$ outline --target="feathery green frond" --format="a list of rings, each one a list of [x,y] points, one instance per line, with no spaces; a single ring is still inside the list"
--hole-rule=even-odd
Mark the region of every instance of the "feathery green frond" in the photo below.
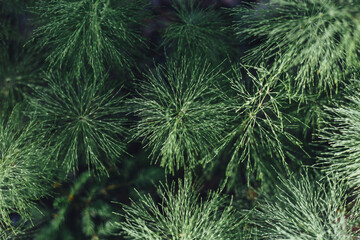
[[[354,230],[359,223],[358,204],[352,206],[347,203],[348,196],[346,192],[348,189],[344,184],[330,180],[323,182],[316,181],[308,176],[301,175],[300,177],[291,176],[289,180],[282,179],[282,183],[278,188],[275,197],[266,197],[265,200],[259,202],[258,206],[252,213],[252,222],[257,226],[258,234],[261,239],[296,240],[351,240],[359,238],[359,233]]]
[[[116,1],[112,0],[42,0],[38,1],[33,11],[39,18],[39,27],[34,31],[33,40],[38,46],[48,54],[46,60],[49,64],[49,69],[59,69],[73,73],[76,78],[80,78],[82,73],[89,67],[95,76],[99,76],[105,73],[109,67],[128,67],[134,63],[134,56],[139,54],[144,43],[139,33],[136,28],[145,14],[145,9],[146,5],[144,0],[134,0],[130,1],[120,0]]]
[[[264,172],[267,171],[271,164],[276,164],[278,158],[285,166],[286,152],[284,149],[286,142],[290,142],[295,146],[301,144],[298,140],[286,130],[286,124],[290,126],[292,119],[282,112],[282,105],[286,99],[286,95],[277,88],[278,76],[271,73],[264,68],[257,68],[237,67],[233,66],[232,75],[227,78],[233,89],[233,96],[229,96],[227,103],[228,115],[231,116],[230,129],[227,134],[221,141],[221,145],[215,149],[215,155],[226,154],[230,154],[230,161],[227,168],[227,176],[231,177],[234,171],[241,162],[246,162],[248,170],[250,171],[255,169],[261,179]],[[247,77],[243,77],[242,71],[246,72]],[[255,70],[254,75],[251,71]]]
[[[66,171],[75,170],[78,166],[78,161],[85,161],[89,168],[93,167],[100,172],[107,173],[106,167],[111,166],[116,162],[121,154],[125,152],[124,136],[127,131],[124,125],[126,120],[124,116],[126,112],[123,105],[123,96],[120,96],[120,91],[110,90],[106,90],[104,79],[94,81],[92,76],[84,75],[82,79],[75,80],[70,76],[66,74],[62,75],[49,75],[44,79],[48,83],[48,87],[43,89],[34,89],[36,95],[29,99],[32,106],[34,114],[44,130],[44,134],[50,133],[49,138],[49,145],[53,150],[55,160],[60,164],[66,167]]]
[[[183,59],[181,60],[168,60],[166,66],[157,66],[153,72],[147,73],[145,81],[139,83],[139,97],[135,98],[131,101],[134,106],[136,115],[141,118],[136,127],[134,133],[134,138],[142,138],[146,148],[150,149],[150,155],[171,173],[173,173],[181,167],[192,167],[202,163],[201,158],[210,152],[214,146],[215,147],[224,131],[226,126],[226,115],[224,111],[226,106],[220,97],[220,93],[215,86],[222,78],[219,68],[213,68],[209,63],[203,63],[200,59],[190,60]]]
[[[330,93],[334,92],[351,68],[359,66],[360,28],[359,14],[360,10],[360,1],[344,0],[340,1],[334,0],[272,0],[267,3],[259,3],[248,8],[242,7],[235,9],[234,13],[239,19],[236,25],[236,32],[243,38],[251,40],[257,38],[263,42],[249,50],[245,59],[253,64],[262,61],[266,61],[274,71],[280,70],[294,76],[293,78],[287,78],[287,87],[291,95],[304,101],[308,93],[313,94]]]
[[[324,107],[325,113],[324,126],[320,131],[319,138],[327,144],[328,144],[328,148],[319,156],[323,163],[325,164],[324,169],[325,172],[336,175],[347,181],[350,186],[358,189],[360,181],[360,118],[360,104],[359,81],[353,81],[355,88],[347,91],[343,101],[339,101],[330,106]]]
[[[132,201],[131,206],[123,205],[125,221],[117,223],[127,239],[152,240],[170,239],[179,240],[230,240],[241,239],[242,235],[241,223],[241,219],[239,215],[232,205],[232,202],[227,203],[225,198],[218,192],[210,192],[206,199],[202,199],[198,192],[188,179],[183,182],[179,179],[178,190],[176,190],[175,185],[161,185],[158,191],[161,202],[157,203],[150,195],[139,195],[139,200],[136,202]]]
[[[35,139],[33,134],[37,131],[35,122],[26,123],[22,121],[22,118],[18,107],[16,107],[8,118],[2,117],[0,121],[0,212],[1,231],[7,231],[13,229],[12,221],[9,214],[16,213],[25,221],[30,219],[30,210],[35,207],[35,201],[49,194],[50,186],[53,177],[51,173],[52,166],[48,164],[49,160],[48,154],[41,144],[41,138]]]
[[[228,52],[229,48],[227,39],[229,35],[225,28],[225,23],[220,11],[214,9],[214,6],[205,7],[201,6],[201,1],[189,0],[173,0],[172,5],[175,11],[175,20],[169,24],[163,35],[163,45],[168,46],[179,56],[183,56],[187,54],[190,56],[201,55],[208,57],[208,59],[217,59],[221,56],[225,56]]]

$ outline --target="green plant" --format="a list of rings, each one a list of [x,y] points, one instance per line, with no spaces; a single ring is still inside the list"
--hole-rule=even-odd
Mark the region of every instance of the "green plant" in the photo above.
[[[359,82],[354,80],[348,88],[342,101],[332,102],[332,104],[324,107],[325,114],[324,126],[320,131],[319,136],[322,142],[323,141],[328,145],[319,157],[324,165],[323,170],[331,175],[337,175],[348,183],[353,189],[358,189],[360,181],[360,177],[359,166],[360,162],[358,157],[360,152],[359,145],[360,140],[359,137],[360,105]]]
[[[252,63],[266,62],[274,72],[278,71],[290,74],[286,78],[285,85],[291,96],[302,101],[306,100],[308,94],[314,94],[319,95],[323,93],[333,94],[344,80],[346,75],[359,65],[359,46],[360,22],[358,21],[359,1],[345,0],[338,1],[334,0],[272,0],[265,3],[260,3],[246,7],[235,8],[234,13],[239,20],[235,26],[238,35],[248,40],[258,38],[261,42],[248,50],[245,60]]]
[[[104,79],[95,80],[91,75],[84,74],[82,79],[73,79],[73,76],[66,74],[48,74],[44,80],[49,85],[45,88],[34,88],[34,95],[29,97],[29,101],[32,108],[31,114],[34,114],[42,126],[40,134],[45,134],[48,138],[48,147],[52,149],[53,156],[57,162],[58,166],[64,166],[67,172],[77,170],[79,162],[83,165],[85,161],[89,169],[93,168],[101,173],[107,173],[107,167],[114,167],[120,155],[125,152],[125,136],[127,131],[124,125],[126,121],[125,113],[126,111],[123,104],[124,98],[121,94],[121,90],[106,89]]]
[[[38,18],[38,26],[33,35],[32,40],[40,50],[46,50],[46,60],[49,64],[49,70],[57,70],[71,72],[73,77],[80,78],[82,73],[88,69],[97,77],[104,75],[109,67],[128,67],[134,64],[134,59],[136,55],[140,53],[140,46],[145,44],[136,28],[145,14],[145,1],[141,0],[126,1],[100,0],[86,0],[82,1],[68,0],[59,0],[43,1],[37,1],[32,11]]]
[[[0,59],[0,111],[12,108],[23,99],[24,92],[29,91],[30,87],[36,85],[38,78],[38,72],[36,69],[36,62],[31,54],[27,52],[21,52],[21,50],[17,53],[12,52],[12,57],[8,56],[3,59]],[[5,49],[9,53],[9,49]]]
[[[203,55],[210,59],[218,59],[225,56],[229,53],[229,49],[227,41],[228,35],[228,31],[225,27],[225,22],[224,18],[220,12],[215,10],[214,6],[204,7],[200,5],[202,1],[186,0],[172,0],[172,6],[175,11],[175,21],[171,22],[164,32],[162,45],[167,46],[175,53],[179,56],[187,55],[191,57],[195,55]]]
[[[15,231],[17,227],[13,224],[10,214],[19,214],[23,222],[31,220],[30,215],[30,211],[36,207],[36,201],[42,197],[49,195],[50,188],[53,177],[52,171],[53,167],[49,162],[48,152],[43,145],[44,138],[34,138],[37,129],[37,125],[35,121],[26,122],[19,111],[19,107],[16,107],[9,116],[1,116],[0,121],[0,214],[0,222],[1,234],[6,236],[8,231]]]
[[[350,240],[358,238],[359,234],[354,227],[359,223],[357,202],[352,204],[347,202],[349,196],[347,193],[349,189],[335,178],[331,180],[325,179],[322,181],[317,181],[307,174],[298,176],[293,175],[288,179],[282,179],[275,196],[269,196],[259,202],[257,207],[252,213],[252,221],[257,227],[257,235],[261,238],[265,239],[318,240],[337,239]]]
[[[135,113],[140,119],[134,130],[134,138],[142,139],[146,148],[150,149],[150,155],[156,162],[159,161],[161,166],[165,167],[171,173],[185,166],[190,168],[205,163],[200,160],[207,154],[209,154],[216,145],[224,132],[226,125],[225,103],[221,99],[221,93],[216,85],[222,78],[220,72],[221,68],[213,68],[210,63],[203,62],[199,59],[191,60],[182,58],[181,60],[170,60],[163,66],[159,65],[152,71],[146,74],[144,82],[139,82],[138,86],[139,96],[131,101],[135,109]]]
[[[145,195],[139,194],[139,198],[137,202],[132,201],[131,206],[123,205],[124,212],[123,217],[126,219],[117,223],[124,234],[130,239],[153,240],[168,239],[203,240],[207,239],[211,240],[220,239],[228,240],[233,239],[241,239],[242,234],[241,223],[241,217],[232,206],[231,202],[227,203],[225,198],[218,192],[210,192],[205,200],[201,198],[198,191],[192,184],[190,180],[185,179],[184,181],[179,180],[177,191],[174,183],[169,186],[167,184],[159,186],[158,193],[162,202],[158,203],[149,195]]]
[[[286,143],[286,141],[291,143],[295,146],[300,146],[300,141],[295,138],[286,128],[286,124],[297,121],[282,112],[282,105],[286,99],[286,95],[277,88],[278,76],[273,74],[264,68],[248,67],[242,66],[240,67],[234,66],[228,78],[228,84],[231,85],[233,92],[229,94],[226,107],[229,121],[228,133],[221,139],[220,144],[215,150],[215,156],[219,156],[225,152],[230,158],[226,172],[227,177],[233,177],[234,171],[238,167],[241,162],[246,162],[246,166],[249,171],[256,170],[260,179],[265,172],[271,169],[270,163],[276,164],[276,161],[281,160],[282,164],[286,166],[286,152],[283,147]],[[264,159],[277,159],[268,164]],[[212,160],[214,156],[210,155],[208,159]]]
[[[103,196],[107,195],[106,190],[111,190],[111,188],[116,186],[105,186],[104,181],[91,177],[94,175],[90,172],[84,172],[72,181],[69,192],[64,192],[64,187],[60,183],[56,183],[56,190],[61,193],[56,195],[53,205],[53,209],[47,209],[47,215],[43,216],[46,222],[40,231],[35,231],[34,239],[38,240],[55,239],[62,239],[68,237],[69,228],[66,223],[67,221],[71,221],[71,224],[76,226],[79,231],[69,239],[81,239],[86,237],[90,239],[101,239],[105,238],[118,229],[113,224],[113,214],[114,208],[112,204],[104,199]],[[79,214],[77,218],[72,218],[74,213]],[[80,212],[77,211],[81,208]]]
[[[359,79],[360,0],[126,0],[0,0],[0,239],[73,240],[77,239],[106,240],[138,239],[215,240],[221,239],[346,240],[360,239],[359,202],[360,163],[359,159],[360,98]],[[236,2],[241,3],[233,8],[223,8]],[[201,181],[204,190],[198,188],[197,181]]]

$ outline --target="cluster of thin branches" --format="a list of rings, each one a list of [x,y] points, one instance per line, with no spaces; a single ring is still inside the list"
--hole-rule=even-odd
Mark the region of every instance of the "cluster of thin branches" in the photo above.
[[[172,16],[165,29],[159,31],[161,38],[157,51],[162,51],[162,59],[142,71],[148,46],[139,28],[149,20],[150,7],[145,0],[51,0],[29,1],[27,12],[35,21],[28,41],[10,28],[21,23],[10,19],[21,7],[22,0],[0,3],[0,17],[5,19],[0,28],[0,236],[5,239],[23,230],[32,220],[32,212],[37,206],[38,201],[49,195],[55,178],[59,181],[76,176],[68,195],[56,197],[53,203],[58,212],[47,228],[37,234],[38,239],[48,238],[50,232],[59,233],[73,201],[91,181],[93,174],[101,178],[118,168],[127,151],[127,142],[141,142],[151,162],[160,165],[170,178],[185,172],[184,179],[159,185],[157,198],[138,192],[131,204],[122,204],[123,208],[117,221],[110,205],[92,200],[103,187],[94,187],[88,192],[85,207],[81,207],[83,232],[88,237],[106,236],[106,231],[119,231],[121,236],[130,239],[195,239],[199,240],[232,239],[335,239],[348,240],[358,238],[359,214],[358,197],[360,157],[360,105],[359,82],[348,79],[358,77],[360,37],[360,0],[272,0],[240,5],[228,12],[217,9],[215,5],[206,6],[205,1],[185,0],[171,0]],[[257,205],[250,211],[239,211],[235,201],[226,196],[224,188],[233,191],[239,178],[246,176],[245,184],[251,185],[259,179],[264,188],[259,190],[260,197],[251,199]],[[204,197],[191,180],[200,172],[209,180],[213,166],[222,167],[224,184]],[[305,163],[305,155],[321,169],[299,174],[290,172]],[[235,34],[248,50],[243,57],[235,60]],[[122,84],[111,82],[118,77],[133,80]],[[17,213],[21,219],[17,226],[10,217]],[[95,219],[102,218],[108,224],[96,226]],[[286,177],[274,177],[284,170]],[[234,19],[231,27],[227,19]],[[255,172],[256,180],[250,177]]]
[[[124,205],[124,213],[125,221],[118,223],[123,232],[132,239],[147,239],[151,240],[170,239],[184,239],[188,240],[197,239],[201,240],[210,239],[242,239],[243,235],[239,220],[240,216],[233,207],[231,202],[226,203],[226,198],[219,192],[210,192],[206,199],[202,199],[198,191],[189,179],[185,179],[182,183],[180,179],[176,187],[174,182],[169,186],[168,184],[159,186],[158,193],[161,198],[161,202],[157,203],[150,195],[145,195],[139,194],[138,202],[132,201],[131,206]]]

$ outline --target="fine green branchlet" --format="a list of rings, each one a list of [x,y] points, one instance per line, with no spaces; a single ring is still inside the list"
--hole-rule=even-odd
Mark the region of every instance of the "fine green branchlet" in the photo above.
[[[285,72],[293,76],[286,81],[286,86],[291,96],[301,100],[306,100],[306,94],[333,93],[341,83],[345,75],[355,67],[359,66],[360,26],[359,15],[360,7],[359,0],[305,0],[272,0],[266,3],[260,3],[246,7],[238,7],[233,12],[239,19],[235,26],[238,34],[243,38],[251,40],[255,38],[263,41],[249,50],[245,60],[254,64],[265,61],[277,71]]]
[[[312,133],[316,133],[322,128],[325,114],[324,111],[323,106],[329,103],[330,102],[328,97],[327,96],[323,96],[319,97],[315,96],[312,97],[308,96],[306,104],[302,104],[298,105],[297,109],[290,114],[295,115],[300,119],[303,124],[304,128],[302,129],[302,133],[304,137],[305,140],[309,133],[310,134],[312,139],[313,139],[317,136],[316,135]]]
[[[220,97],[221,95],[216,84],[221,78],[220,68],[213,68],[209,63],[202,63],[200,59],[190,60],[183,59],[181,60],[169,60],[165,66],[158,65],[153,71],[146,74],[144,81],[139,83],[138,91],[140,95],[131,101],[136,110],[134,111],[140,120],[135,127],[134,137],[143,139],[146,148],[150,149],[152,158],[157,161],[171,173],[185,166],[191,168],[201,163],[201,158],[210,153],[218,142],[226,127],[226,115],[224,110],[226,106]]]
[[[359,207],[356,202],[347,202],[349,197],[347,194],[348,188],[341,182],[330,180],[317,181],[311,178],[307,175],[302,175],[299,177],[291,176],[290,179],[282,179],[275,196],[268,196],[263,200],[259,202],[257,208],[251,212],[253,224],[257,226],[257,235],[262,239],[295,240],[326,240],[330,239],[337,240],[349,240],[358,239],[359,234],[356,229],[359,223],[359,217],[358,213]]]
[[[333,103],[333,105],[324,107],[325,114],[324,125],[320,132],[319,136],[321,140],[328,144],[328,148],[320,154],[319,158],[324,164],[324,171],[330,174],[337,175],[347,182],[353,188],[358,189],[360,182],[360,131],[360,104],[359,81],[354,81],[353,85],[358,87],[349,87],[353,89],[347,91],[344,101]]]
[[[233,91],[226,102],[227,104],[227,113],[231,120],[229,123],[230,128],[226,136],[221,139],[221,144],[215,150],[215,155],[227,154],[231,157],[227,169],[227,176],[232,177],[239,164],[245,161],[249,171],[256,170],[259,178],[262,179],[264,171],[269,170],[271,162],[276,165],[276,161],[267,162],[267,159],[280,159],[285,166],[286,152],[283,147],[288,141],[295,146],[301,144],[298,140],[286,130],[286,124],[289,126],[296,119],[292,119],[282,112],[281,106],[286,98],[285,94],[277,90],[277,84],[278,80],[276,75],[272,75],[269,71],[261,67],[240,67],[234,66],[228,79]],[[242,71],[246,71],[244,75]],[[209,158],[212,159],[214,155]]]
[[[205,56],[209,59],[219,59],[219,56],[224,57],[228,52],[228,44],[227,40],[229,35],[225,27],[225,23],[220,11],[214,9],[214,6],[205,7],[201,6],[201,1],[187,0],[173,0],[172,5],[175,12],[175,20],[169,24],[163,35],[163,45],[168,47],[179,56],[189,55],[188,56],[200,55]]]
[[[98,79],[96,82],[91,75],[84,75],[82,79],[75,79],[67,74],[59,75],[47,75],[44,79],[48,84],[47,88],[34,89],[34,95],[29,97],[29,101],[32,107],[32,112],[42,126],[43,134],[49,134],[48,139],[49,146],[52,150],[56,161],[68,171],[77,169],[79,162],[83,165],[85,161],[89,168],[95,168],[100,173],[107,173],[107,167],[113,167],[121,154],[125,152],[125,143],[124,138],[127,131],[125,125],[125,110],[123,104],[124,98],[119,91],[112,90],[107,90],[104,83],[104,79]]]
[[[19,214],[23,221],[30,220],[30,211],[35,208],[35,201],[49,194],[52,178],[51,171],[52,167],[49,163],[49,155],[42,145],[41,138],[35,139],[33,134],[37,131],[36,122],[25,123],[22,119],[19,108],[17,106],[8,117],[1,117],[0,122],[0,214],[0,227],[2,232],[15,230],[9,214]]]
[[[124,1],[104,0],[85,0],[81,1],[73,0],[42,0],[37,2],[32,11],[39,17],[39,27],[34,31],[33,40],[41,49],[46,51],[46,60],[49,64],[49,69],[58,69],[65,70],[72,73],[74,77],[80,78],[82,72],[89,68],[95,76],[99,76],[105,73],[109,66],[127,67],[133,64],[135,55],[139,55],[141,47],[144,43],[139,33],[136,28],[145,14],[145,1],[141,0]]]
[[[186,240],[229,240],[242,239],[241,218],[239,214],[232,205],[232,202],[228,203],[220,192],[210,192],[206,199],[202,199],[197,189],[193,186],[189,180],[179,181],[177,191],[174,182],[171,186],[165,185],[161,185],[158,191],[161,203],[157,203],[150,195],[139,194],[139,199],[135,203],[133,200],[131,206],[125,205],[123,207],[124,212],[123,216],[125,219],[121,222],[117,223],[125,236],[129,239],[136,240],[159,240],[163,239]]]

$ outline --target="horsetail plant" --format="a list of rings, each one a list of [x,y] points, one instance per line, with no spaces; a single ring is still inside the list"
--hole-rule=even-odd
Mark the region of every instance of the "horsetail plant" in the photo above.
[[[132,201],[131,206],[127,205],[123,206],[125,220],[117,223],[122,232],[121,233],[129,239],[136,240],[158,240],[162,239],[207,240],[230,240],[243,239],[242,224],[240,215],[232,205],[232,202],[227,202],[225,197],[218,192],[210,192],[206,198],[202,199],[198,190],[194,187],[189,179],[178,181],[177,191],[174,182],[169,186],[168,184],[160,185],[158,192],[160,199],[160,203],[158,203],[149,195],[142,194],[138,193],[139,197],[138,201]]]
[[[46,59],[50,70],[59,70],[71,72],[75,78],[80,78],[82,73],[87,69],[93,72],[94,76],[98,77],[106,73],[107,69],[111,67],[130,67],[134,62],[135,56],[140,54],[141,46],[145,46],[141,36],[136,28],[140,23],[141,19],[146,15],[145,7],[146,5],[144,0],[121,1],[107,0],[86,0],[82,1],[66,0],[56,0],[44,1],[42,0],[37,2],[32,11],[37,17],[39,26],[34,32],[32,39],[42,51],[48,49]]]
[[[359,145],[360,141],[359,137],[360,117],[360,105],[359,82],[358,80],[354,80],[351,85],[349,85],[343,100],[324,107],[325,115],[324,126],[319,133],[319,137],[327,146],[324,151],[319,154],[319,158],[324,165],[323,169],[327,174],[340,176],[338,177],[347,182],[349,186],[355,189],[359,189],[360,179],[360,173],[359,169],[360,165],[360,150]]]
[[[0,0],[0,239],[67,240],[78,239],[219,240],[254,239],[265,240],[360,240],[359,198],[360,170],[360,85],[357,80],[360,72],[360,0],[63,0]],[[200,190],[193,179],[202,180],[206,189]]]
[[[103,77],[95,81],[92,75],[88,75],[84,74],[82,79],[77,79],[67,74],[48,74],[44,79],[48,85],[47,88],[34,89],[34,95],[29,97],[30,104],[37,119],[41,124],[45,132],[49,134],[49,145],[52,149],[54,157],[60,166],[64,166],[67,172],[71,170],[75,171],[78,167],[79,160],[83,166],[84,160],[89,168],[94,168],[100,173],[108,173],[107,167],[114,167],[120,155],[125,152],[125,143],[124,138],[127,131],[124,125],[126,121],[124,104],[124,96],[121,95],[121,90],[106,89]]]
[[[360,26],[359,16],[360,8],[360,2],[356,0],[305,0],[270,0],[272,1],[252,4],[248,7],[241,6],[236,8],[233,13],[238,19],[235,27],[238,35],[248,40],[256,38],[262,42],[249,49],[244,59],[247,63],[255,64],[263,62],[267,63],[273,71],[279,71],[287,74],[285,85],[291,97],[302,101],[306,100],[308,94],[320,95],[324,93],[333,94],[344,79],[354,68],[359,66]]]
[[[0,111],[10,109],[23,99],[24,92],[29,91],[30,87],[35,85],[38,81],[36,67],[36,62],[33,57],[29,52],[22,52],[20,51],[15,53],[13,52],[11,57],[8,56],[4,59],[0,59]]]
[[[11,214],[18,214],[22,222],[31,221],[30,212],[36,208],[36,201],[45,196],[50,195],[50,189],[53,177],[52,171],[53,167],[50,163],[48,151],[44,147],[43,142],[44,138],[35,138],[35,133],[38,131],[36,121],[25,122],[21,114],[18,105],[11,112],[10,116],[1,116],[0,121],[0,215],[0,225],[1,229],[0,234],[0,239],[8,239],[1,234],[7,235],[7,232],[16,231],[16,227],[11,218]]]
[[[157,65],[156,68],[145,75],[145,81],[139,82],[138,86],[139,96],[130,101],[136,110],[135,113],[140,119],[134,130],[134,137],[142,140],[145,144],[145,148],[150,149],[150,155],[156,162],[159,161],[161,166],[165,167],[168,172],[173,173],[183,167],[191,168],[202,163],[201,159],[215,147],[224,132],[226,124],[225,104],[221,99],[220,92],[216,86],[217,82],[221,80],[220,68],[212,68],[211,64],[202,62],[200,59],[191,60],[184,58],[177,60],[173,60],[169,59],[165,66]]]
[[[228,37],[228,30],[223,16],[220,11],[214,9],[214,5],[206,7],[202,6],[202,0],[198,1],[188,0],[172,0],[172,6],[175,12],[175,18],[164,31],[162,45],[170,48],[178,56],[182,56],[186,55],[190,57],[197,55],[205,56],[209,59],[217,59],[225,57],[229,52],[229,48],[227,43]]]
[[[303,174],[298,177],[292,176],[288,179],[281,178],[281,182],[274,196],[268,196],[259,202],[257,207],[251,214],[250,219],[257,228],[255,232],[260,239],[303,240],[326,240],[330,239],[339,240],[349,240],[358,239],[359,233],[357,229],[359,225],[358,198],[353,202],[349,202],[350,196],[348,195],[349,189],[342,181],[333,176],[332,179],[326,178],[320,181],[315,180],[307,174]]]
[[[295,146],[301,147],[301,143],[292,134],[288,132],[286,128],[296,123],[296,119],[286,116],[282,109],[282,105],[286,99],[286,95],[277,86],[279,81],[278,76],[273,74],[263,67],[233,66],[228,79],[228,83],[233,90],[226,101],[227,114],[231,120],[228,123],[229,127],[225,136],[221,139],[221,143],[215,149],[213,154],[206,157],[207,161],[212,161],[215,156],[229,156],[230,160],[227,167],[226,174],[228,178],[233,177],[235,171],[241,162],[246,162],[246,166],[247,170],[251,171],[255,170],[259,178],[262,179],[265,172],[272,168],[264,159],[278,159],[272,164],[286,166],[286,152],[284,148],[287,142]]]

